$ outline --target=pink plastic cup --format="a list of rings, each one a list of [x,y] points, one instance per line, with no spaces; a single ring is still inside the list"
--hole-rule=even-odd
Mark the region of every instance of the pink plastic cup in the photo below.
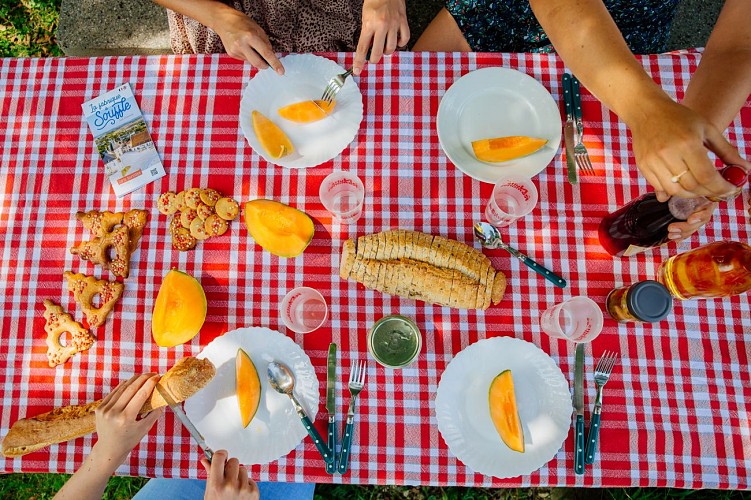
[[[534,183],[526,177],[517,175],[508,175],[498,180],[494,188],[486,207],[485,214],[486,220],[491,224],[497,227],[503,227],[508,225],[531,212],[538,202],[538,192]]]
[[[603,325],[603,314],[597,303],[587,297],[578,296],[569,299],[546,310],[542,315],[540,319],[541,330],[552,337],[561,338],[578,343],[591,342],[601,333]]]
[[[280,312],[282,320],[286,327],[297,333],[309,333],[319,328],[326,321],[328,311],[326,302],[322,294],[313,288],[305,287],[299,287],[292,290],[285,296],[280,305]]]

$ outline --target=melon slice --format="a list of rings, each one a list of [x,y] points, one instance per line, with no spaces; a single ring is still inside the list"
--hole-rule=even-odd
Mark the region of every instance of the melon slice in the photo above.
[[[518,452],[523,453],[525,449],[523,431],[518,413],[515,396],[513,380],[511,370],[505,370],[495,377],[490,386],[489,393],[489,403],[490,415],[496,429],[504,443],[511,449]]]
[[[273,159],[278,159],[291,153],[294,152],[294,148],[290,140],[284,132],[278,126],[265,116],[259,112],[254,110],[252,113],[252,120],[254,132],[266,153]]]
[[[309,123],[321,120],[330,114],[335,106],[336,102],[334,101],[329,102],[320,100],[311,100],[295,103],[281,108],[277,111],[282,118],[299,123]]]
[[[239,348],[236,355],[236,391],[243,427],[247,428],[255,415],[259,407],[261,392],[260,380],[254,364],[246,352],[241,348]]]
[[[532,154],[538,151],[547,144],[548,140],[524,136],[509,136],[472,141],[472,148],[477,159],[486,162],[503,162],[508,161]]]

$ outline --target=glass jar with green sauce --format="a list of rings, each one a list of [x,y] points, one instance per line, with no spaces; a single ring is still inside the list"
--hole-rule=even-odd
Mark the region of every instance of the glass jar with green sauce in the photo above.
[[[400,315],[392,315],[379,319],[368,332],[368,349],[372,357],[381,365],[388,368],[401,368],[410,364],[420,353],[422,345],[422,338],[420,330],[412,320]]]

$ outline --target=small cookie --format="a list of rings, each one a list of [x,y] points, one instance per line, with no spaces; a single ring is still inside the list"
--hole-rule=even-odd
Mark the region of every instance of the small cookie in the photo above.
[[[65,271],[64,276],[67,280],[68,286],[68,290],[74,294],[74,298],[85,315],[90,327],[98,327],[104,324],[107,317],[123,293],[124,287],[122,283],[115,281],[98,280],[92,276],[87,276],[80,273],[75,274],[69,271]],[[93,306],[93,298],[98,295],[100,306],[98,307]]]
[[[189,229],[192,221],[197,218],[197,214],[196,210],[188,208],[181,213],[180,221],[183,228]]]
[[[200,196],[202,202],[212,208],[222,196],[219,192],[213,189],[208,188],[202,190]]]
[[[163,193],[159,196],[157,205],[159,212],[165,215],[170,215],[174,214],[177,210],[177,195],[171,191]]]
[[[101,212],[101,211],[92,210],[87,212],[77,212],[76,218],[82,222],[83,226],[91,232],[94,237],[103,237],[112,232],[117,225],[122,223],[123,213],[115,213],[108,211]]]
[[[185,192],[184,199],[187,207],[195,210],[201,201],[200,194],[201,196],[201,190],[198,188],[192,188]]]
[[[195,248],[197,241],[191,234],[189,230],[183,227],[180,227],[174,232],[172,242],[174,248],[180,251],[186,251]]]
[[[187,206],[185,202],[185,191],[180,191],[176,196],[176,203],[177,211],[183,211]]]
[[[77,255],[83,260],[87,260],[96,265],[101,265],[104,269],[108,269],[117,276],[127,278],[129,273],[129,261],[132,251],[130,245],[130,240],[128,227],[121,225],[103,237],[97,237],[89,241],[83,242],[75,246],[70,248],[70,253]],[[114,257],[110,256],[114,252]]]
[[[218,216],[225,220],[230,221],[234,220],[239,214],[239,203],[233,199],[228,197],[225,197],[218,200],[214,208]]]
[[[205,220],[205,229],[209,236],[220,236],[224,234],[228,229],[229,225],[227,221],[218,216],[219,215],[214,214],[209,217]]]
[[[196,240],[201,241],[208,239],[211,236],[206,232],[204,220],[197,217],[191,222],[190,229],[190,233]]]
[[[214,214],[214,209],[210,206],[200,202],[196,210],[198,218],[204,221],[210,216]]]
[[[143,233],[143,230],[146,224],[149,212],[145,210],[134,209],[123,213],[122,223],[128,228],[130,242],[131,253],[135,251]]]
[[[44,300],[45,311],[43,316],[46,320],[45,329],[47,333],[46,343],[48,347],[47,354],[49,367],[54,367],[64,363],[74,355],[90,348],[94,343],[95,339],[88,330],[84,328],[59,306],[49,300]],[[64,333],[68,333],[65,346],[60,342],[60,338]]]
[[[171,219],[169,225],[169,231],[170,235],[174,237],[175,232],[178,228],[182,227],[181,218],[181,213],[175,213]]]

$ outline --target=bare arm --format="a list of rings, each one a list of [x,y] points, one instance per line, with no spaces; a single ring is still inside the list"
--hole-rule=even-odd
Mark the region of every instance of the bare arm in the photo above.
[[[217,0],[153,0],[155,3],[196,20],[216,32],[220,37],[227,53],[234,58],[247,61],[256,68],[263,69],[271,66],[278,74],[284,74],[284,68],[274,52],[266,34],[262,28],[247,15]]]
[[[706,118],[719,130],[724,130],[733,120],[751,93],[751,2],[747,0],[727,0],[724,5],[713,31],[710,37],[700,63],[688,86],[684,99],[683,104]]]
[[[726,163],[736,163],[751,167],[722,136],[718,129],[698,113],[673,101],[650,77],[632,55],[610,15],[600,0],[530,0],[533,11],[561,57],[587,88],[622,119],[632,131],[634,155],[640,171],[663,199],[670,195],[690,196],[723,195],[733,191],[733,187],[723,180],[707,157],[707,149],[711,149]],[[688,174],[682,176],[679,182],[672,182],[672,177],[687,170]]]
[[[353,75],[359,75],[363,68],[368,50],[372,47],[369,61],[376,64],[383,55],[390,55],[399,47],[405,47],[410,37],[410,32],[407,19],[405,0],[363,0],[362,28],[356,51]]]

